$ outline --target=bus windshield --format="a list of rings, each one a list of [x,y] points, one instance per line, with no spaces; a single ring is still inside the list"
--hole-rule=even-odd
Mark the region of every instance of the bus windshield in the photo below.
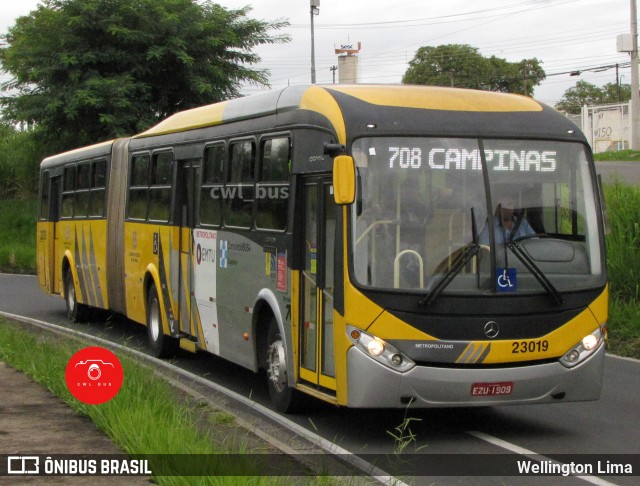
[[[351,149],[357,166],[357,200],[353,206],[352,235],[353,274],[358,285],[381,289],[413,290],[427,293],[447,278],[445,293],[509,292],[524,293],[570,290],[603,285],[603,267],[594,188],[585,148],[582,144],[554,141],[400,137],[372,137],[356,139]]]

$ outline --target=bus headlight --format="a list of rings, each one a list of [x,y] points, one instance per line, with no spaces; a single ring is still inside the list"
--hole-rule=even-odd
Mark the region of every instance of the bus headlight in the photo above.
[[[582,344],[585,350],[589,351],[595,349],[599,341],[597,337],[592,334],[589,335],[582,339]]]
[[[351,342],[371,358],[388,367],[401,372],[405,372],[416,366],[413,361],[387,342],[373,335],[349,325],[347,327],[347,334]]]
[[[563,356],[560,361],[564,366],[570,368],[575,366],[583,361],[592,354],[599,347],[603,340],[604,335],[600,327],[596,331],[586,336]]]
[[[367,344],[367,349],[370,355],[375,356],[375,357],[379,356],[383,353],[385,348],[384,343],[384,342],[376,338],[370,340]]]

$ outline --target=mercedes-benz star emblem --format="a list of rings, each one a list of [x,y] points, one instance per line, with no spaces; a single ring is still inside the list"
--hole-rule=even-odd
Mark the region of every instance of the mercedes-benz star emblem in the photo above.
[[[499,333],[500,330],[498,324],[494,321],[490,321],[485,324],[484,328],[484,332],[487,337],[491,339],[493,339],[497,337]]]

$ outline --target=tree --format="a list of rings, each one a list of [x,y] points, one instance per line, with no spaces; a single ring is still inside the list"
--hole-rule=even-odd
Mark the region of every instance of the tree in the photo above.
[[[556,109],[571,114],[579,114],[584,105],[599,105],[603,104],[628,102],[631,97],[631,86],[627,84],[608,83],[602,87],[598,87],[586,81],[578,81],[574,87],[566,90],[561,100],[556,105]]]
[[[603,86],[604,97],[605,103],[625,103],[630,101],[631,97],[631,84],[608,83]]]
[[[37,196],[38,184],[38,171],[39,163],[43,156],[42,148],[37,142],[32,131],[24,130],[19,130],[12,126],[4,123],[0,123],[0,201],[6,199],[29,199]]]
[[[525,59],[516,63],[509,62],[504,59],[495,57],[486,58],[479,53],[478,49],[465,44],[451,44],[434,47],[428,46],[419,48],[409,66],[401,82],[408,84],[418,84],[440,86],[450,86],[525,94],[531,96],[535,87],[546,77],[545,73],[537,59]]]
[[[228,10],[208,0],[43,0],[43,4],[27,16],[20,17],[2,38],[8,45],[0,50],[1,68],[13,78],[1,87],[6,94],[1,100],[5,120],[33,124],[55,151],[137,132],[178,111],[238,96],[241,83],[268,85],[268,72],[252,68],[260,59],[251,49],[262,44],[288,42],[288,36],[271,33],[289,24],[281,20],[270,22],[247,19],[248,8]]]

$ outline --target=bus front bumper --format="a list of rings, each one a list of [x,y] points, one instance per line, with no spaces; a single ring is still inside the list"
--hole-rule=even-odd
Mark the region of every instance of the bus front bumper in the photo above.
[[[583,401],[599,399],[602,385],[605,351],[604,342],[598,349],[583,362],[572,368],[567,368],[558,362],[515,367],[480,369],[417,366],[404,373],[399,373],[373,360],[357,347],[351,347],[347,354],[348,406],[356,408],[405,408],[454,407],[554,403],[565,401]],[[476,393],[478,384],[486,385],[485,389],[494,389],[497,384],[511,385],[508,394],[489,396]],[[471,393],[475,386],[476,394]]]

